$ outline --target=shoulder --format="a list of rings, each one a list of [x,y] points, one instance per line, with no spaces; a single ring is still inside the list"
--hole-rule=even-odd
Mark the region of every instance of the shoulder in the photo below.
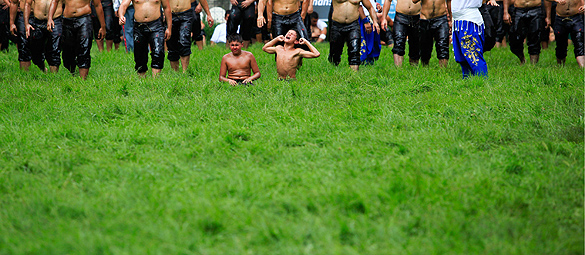
[[[232,52],[228,53],[224,55],[223,54],[222,60],[225,59],[231,58],[232,57],[232,53],[230,53]]]
[[[254,54],[252,52],[246,51],[242,51],[243,55],[244,55],[249,58],[254,58]]]

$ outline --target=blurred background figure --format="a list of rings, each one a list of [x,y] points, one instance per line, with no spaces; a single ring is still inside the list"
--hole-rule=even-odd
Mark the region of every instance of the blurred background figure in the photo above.
[[[368,65],[374,64],[374,61],[378,59],[380,54],[381,48],[381,42],[380,35],[379,31],[373,31],[372,27],[372,23],[378,19],[371,19],[369,11],[362,5],[359,9],[359,22],[361,30],[361,39],[360,60],[361,64]],[[371,5],[375,8],[376,12],[376,17],[378,17],[378,12],[382,11],[382,6],[373,0],[369,0]]]
[[[327,36],[327,24],[323,21],[319,19],[319,14],[316,12],[312,12],[310,15],[310,24],[311,38],[311,42],[314,42],[319,43],[324,42]]]
[[[214,31],[210,40],[210,44],[213,46],[219,43],[226,43],[227,31],[227,22],[229,18],[229,13],[225,12],[225,22],[219,24],[215,27]]]
[[[121,26],[123,34],[122,38],[125,46],[126,52],[134,52],[134,41],[133,37],[134,21],[134,14],[135,10],[132,2],[130,4],[126,11],[125,15],[126,23],[122,26]],[[120,4],[121,4],[122,0],[113,0],[113,7],[117,17],[119,18],[118,12]]]

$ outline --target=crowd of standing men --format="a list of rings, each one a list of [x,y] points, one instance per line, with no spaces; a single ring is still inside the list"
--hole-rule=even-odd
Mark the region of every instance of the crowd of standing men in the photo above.
[[[328,32],[330,46],[329,61],[335,65],[340,64],[343,47],[347,44],[348,62],[351,69],[358,70],[364,33],[390,34],[394,42],[393,51],[394,64],[401,66],[409,43],[409,63],[428,65],[434,44],[440,66],[447,66],[449,55],[449,45],[452,40],[455,59],[462,67],[463,76],[474,75],[487,75],[487,66],[482,54],[497,45],[508,42],[511,52],[519,58],[520,63],[525,63],[524,46],[526,40],[530,63],[538,63],[542,40],[547,42],[551,26],[557,42],[556,53],[558,64],[564,64],[566,60],[569,35],[574,45],[574,54],[579,67],[585,67],[583,35],[583,15],[585,8],[584,0],[396,0],[396,17],[392,20],[387,17],[393,0],[385,0],[383,7],[371,0],[332,0],[327,30],[322,25],[317,28],[318,17],[304,19],[312,10],[312,0],[230,0],[233,6],[227,13],[227,35],[240,34],[243,39],[243,46],[247,47],[253,38],[268,42],[267,31],[271,30],[273,39],[292,30],[297,31],[300,38],[322,42],[327,36],[324,31]],[[169,47],[167,57],[173,70],[187,70],[190,60],[192,39],[200,36],[202,23],[195,11],[206,11],[208,24],[213,27],[213,21],[207,1],[172,0],[0,0],[0,50],[7,47],[8,32],[17,45],[19,66],[26,71],[31,66],[31,62],[44,71],[57,72],[61,63],[73,74],[78,68],[80,77],[86,79],[91,65],[90,52],[94,36],[101,51],[105,38],[107,50],[116,49],[123,40],[127,51],[134,51],[135,70],[141,75],[145,75],[150,51],[152,72],[155,77],[164,66],[165,47]],[[45,68],[45,60],[50,67]],[[253,36],[263,34],[262,38]]]

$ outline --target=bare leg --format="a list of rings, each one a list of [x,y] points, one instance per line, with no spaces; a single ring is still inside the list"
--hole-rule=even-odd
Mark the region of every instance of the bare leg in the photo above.
[[[419,62],[419,60],[417,59],[409,59],[409,63],[413,66],[417,66]]]
[[[89,69],[90,68],[79,68],[79,73],[80,77],[84,80],[86,80],[88,75]]]
[[[507,47],[507,41],[505,37],[502,39],[502,44],[501,42],[502,47]]]
[[[585,56],[577,56],[576,58],[577,64],[578,62],[579,67],[584,68],[585,66]]]
[[[448,63],[448,59],[439,59],[439,63],[440,67],[447,67]]]
[[[428,66],[429,65],[429,61],[427,61],[421,60],[422,65],[424,66]]]
[[[31,66],[31,62],[29,61],[20,61],[19,64],[20,65],[20,69],[25,71],[29,71],[29,67]]]
[[[257,34],[256,37],[256,42],[261,43],[262,41],[262,34],[260,33],[261,34]]]
[[[524,56],[521,57],[523,58],[519,58],[521,66],[522,65],[526,63],[526,60]]]
[[[179,61],[170,61],[171,68],[175,71],[178,71],[179,67]]]
[[[138,73],[138,75],[142,78],[146,77],[146,72],[142,72],[144,73]]]
[[[535,64],[538,63],[539,59],[539,55],[530,55],[530,60],[531,64]]]
[[[243,46],[244,48],[248,48],[250,44],[250,40],[244,40],[243,42]]]
[[[49,66],[49,69],[51,73],[57,73],[59,69],[59,67],[57,66]]]
[[[404,57],[402,56],[400,56],[396,54],[393,55],[394,59],[395,66],[399,67],[402,66],[403,61]]]
[[[495,47],[497,48],[501,48],[502,47],[502,43],[500,42],[496,42]]]
[[[183,72],[184,73],[186,72],[190,61],[190,55],[186,56],[184,56],[180,57],[180,61],[182,66]]]
[[[358,71],[359,69],[359,65],[350,65],[350,68],[354,71]]]
[[[113,44],[113,40],[106,40],[106,47],[108,52],[112,50]]]
[[[118,50],[120,45],[120,43],[114,43],[114,46],[115,50]]]
[[[541,44],[542,49],[548,49],[549,43],[548,41],[542,41]]]
[[[161,69],[157,69],[153,68],[152,71],[152,75],[154,79],[161,71]]]
[[[204,46],[204,41],[196,41],[196,44],[199,50],[202,50]]]
[[[103,52],[104,50],[103,39],[96,39],[96,41],[98,48],[99,52]]]

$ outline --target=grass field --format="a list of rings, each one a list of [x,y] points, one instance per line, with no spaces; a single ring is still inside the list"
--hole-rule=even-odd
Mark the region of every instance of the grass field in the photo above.
[[[16,49],[0,56],[0,254],[584,254],[584,71],[578,68],[571,51],[565,67],[556,66],[554,47],[544,50],[539,64],[520,66],[507,47],[486,53],[490,79],[474,78],[462,81],[459,66],[451,59],[448,68],[442,70],[434,58],[428,68],[406,66],[395,69],[389,48],[383,48],[381,59],[373,66],[362,67],[358,73],[350,72],[345,55],[339,68],[327,63],[328,45],[318,45],[322,57],[305,61],[296,81],[277,82],[274,56],[263,53],[259,44],[250,48],[258,60],[262,76],[252,87],[233,87],[217,81],[221,56],[229,51],[223,47],[208,47],[202,51],[194,50],[188,74],[173,73],[167,61],[159,79],[139,78],[133,73],[133,56],[122,52],[98,53],[94,47],[88,81],[71,77],[63,67],[58,74],[43,74],[34,66],[28,74],[18,70]]]

